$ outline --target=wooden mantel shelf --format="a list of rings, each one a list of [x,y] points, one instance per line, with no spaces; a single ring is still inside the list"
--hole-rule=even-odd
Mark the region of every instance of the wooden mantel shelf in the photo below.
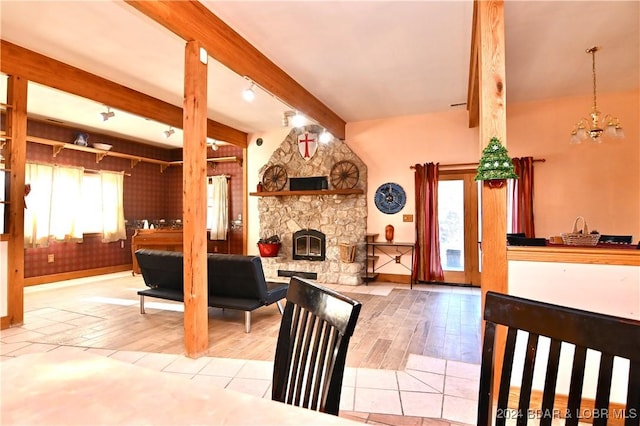
[[[293,191],[285,190],[287,191],[267,192],[264,191],[260,192],[254,192],[250,193],[250,196],[258,196],[262,197],[269,196],[293,196],[316,195],[343,195],[362,194],[365,192],[361,189],[335,189],[331,190],[297,190]]]

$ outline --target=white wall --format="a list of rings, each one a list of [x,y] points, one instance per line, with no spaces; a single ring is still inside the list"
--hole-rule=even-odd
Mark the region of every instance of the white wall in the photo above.
[[[633,319],[640,320],[640,266],[548,262],[516,261],[510,260],[508,266],[509,294],[550,303]],[[626,402],[626,378],[629,366],[628,361],[616,358],[614,365],[611,400],[615,402]],[[595,399],[599,361],[599,353],[588,350],[583,397]],[[573,345],[562,344],[557,394],[568,394],[573,350]],[[539,346],[536,362],[533,385],[534,389],[542,390],[544,386],[544,376],[541,371],[545,365],[548,356],[549,340],[543,337]],[[519,335],[516,356],[523,359],[526,349],[526,338]],[[512,385],[521,386],[521,366],[513,370]]]
[[[274,151],[286,137],[291,129],[287,127],[279,127],[267,132],[259,134],[249,134],[248,141],[246,165],[247,169],[247,187],[249,193],[256,192],[257,185],[261,180],[260,172],[263,167],[268,161]],[[252,196],[248,196],[248,201],[247,205],[248,211],[244,226],[247,226],[247,254],[252,255],[258,255],[257,242],[260,238],[259,232],[258,197]],[[263,142],[261,146],[256,145],[257,138],[262,138]]]

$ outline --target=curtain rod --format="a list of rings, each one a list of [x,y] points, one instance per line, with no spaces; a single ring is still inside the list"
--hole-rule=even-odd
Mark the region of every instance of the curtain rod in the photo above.
[[[475,162],[476,163],[460,163],[442,164],[438,166],[441,168],[456,168],[473,167],[477,167],[479,163]],[[535,158],[534,157],[533,162],[545,162],[546,160],[547,159],[541,158],[537,159]],[[415,169],[415,165],[411,165],[409,169]]]
[[[118,171],[108,170],[100,170],[84,168],[84,172],[92,173],[99,173],[102,171],[114,172],[118,173]],[[123,175],[126,176],[130,177],[132,175],[129,173],[125,173],[127,172],[122,171]]]

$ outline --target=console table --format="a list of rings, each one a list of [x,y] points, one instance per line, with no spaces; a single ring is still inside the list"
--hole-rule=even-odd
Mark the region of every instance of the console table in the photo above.
[[[414,254],[415,250],[415,243],[407,242],[373,242],[367,240],[366,245],[367,254],[369,251],[369,247],[371,247],[371,257],[376,259],[376,253],[386,256],[382,259],[386,262],[377,265],[374,261],[372,265],[372,274],[375,274],[376,270],[392,262],[396,262],[396,258],[397,256],[401,257],[406,254],[411,254],[411,260],[410,267],[401,262],[398,263],[410,272],[410,288],[412,288],[414,282],[413,275]],[[395,252],[390,252],[390,249],[395,249]],[[367,268],[365,268],[365,275],[367,272]],[[367,278],[366,274],[365,276],[365,283]]]

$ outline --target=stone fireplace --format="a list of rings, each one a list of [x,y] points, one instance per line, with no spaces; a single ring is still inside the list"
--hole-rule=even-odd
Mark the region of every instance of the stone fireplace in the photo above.
[[[325,188],[300,195],[263,196],[259,198],[258,204],[261,239],[278,234],[282,243],[278,256],[261,258],[267,279],[299,274],[311,278],[320,283],[333,283],[356,285],[361,284],[364,271],[367,210],[366,194],[367,172],[366,166],[354,152],[341,140],[333,139],[327,144],[318,143],[316,153],[305,161],[298,147],[298,135],[308,132],[319,135],[323,130],[320,126],[311,125],[301,129],[292,129],[260,171],[260,177],[269,166],[278,165],[285,167],[288,178],[327,177],[329,191],[334,189],[329,177],[335,164],[341,161],[349,161],[357,166],[359,177],[353,189],[361,189],[363,193],[351,194],[321,194]],[[340,255],[340,247],[343,243],[356,245],[355,262],[344,261]],[[283,192],[290,191],[290,181],[286,182]],[[298,248],[306,250],[304,254],[298,253]],[[299,231],[313,231],[303,235]]]

